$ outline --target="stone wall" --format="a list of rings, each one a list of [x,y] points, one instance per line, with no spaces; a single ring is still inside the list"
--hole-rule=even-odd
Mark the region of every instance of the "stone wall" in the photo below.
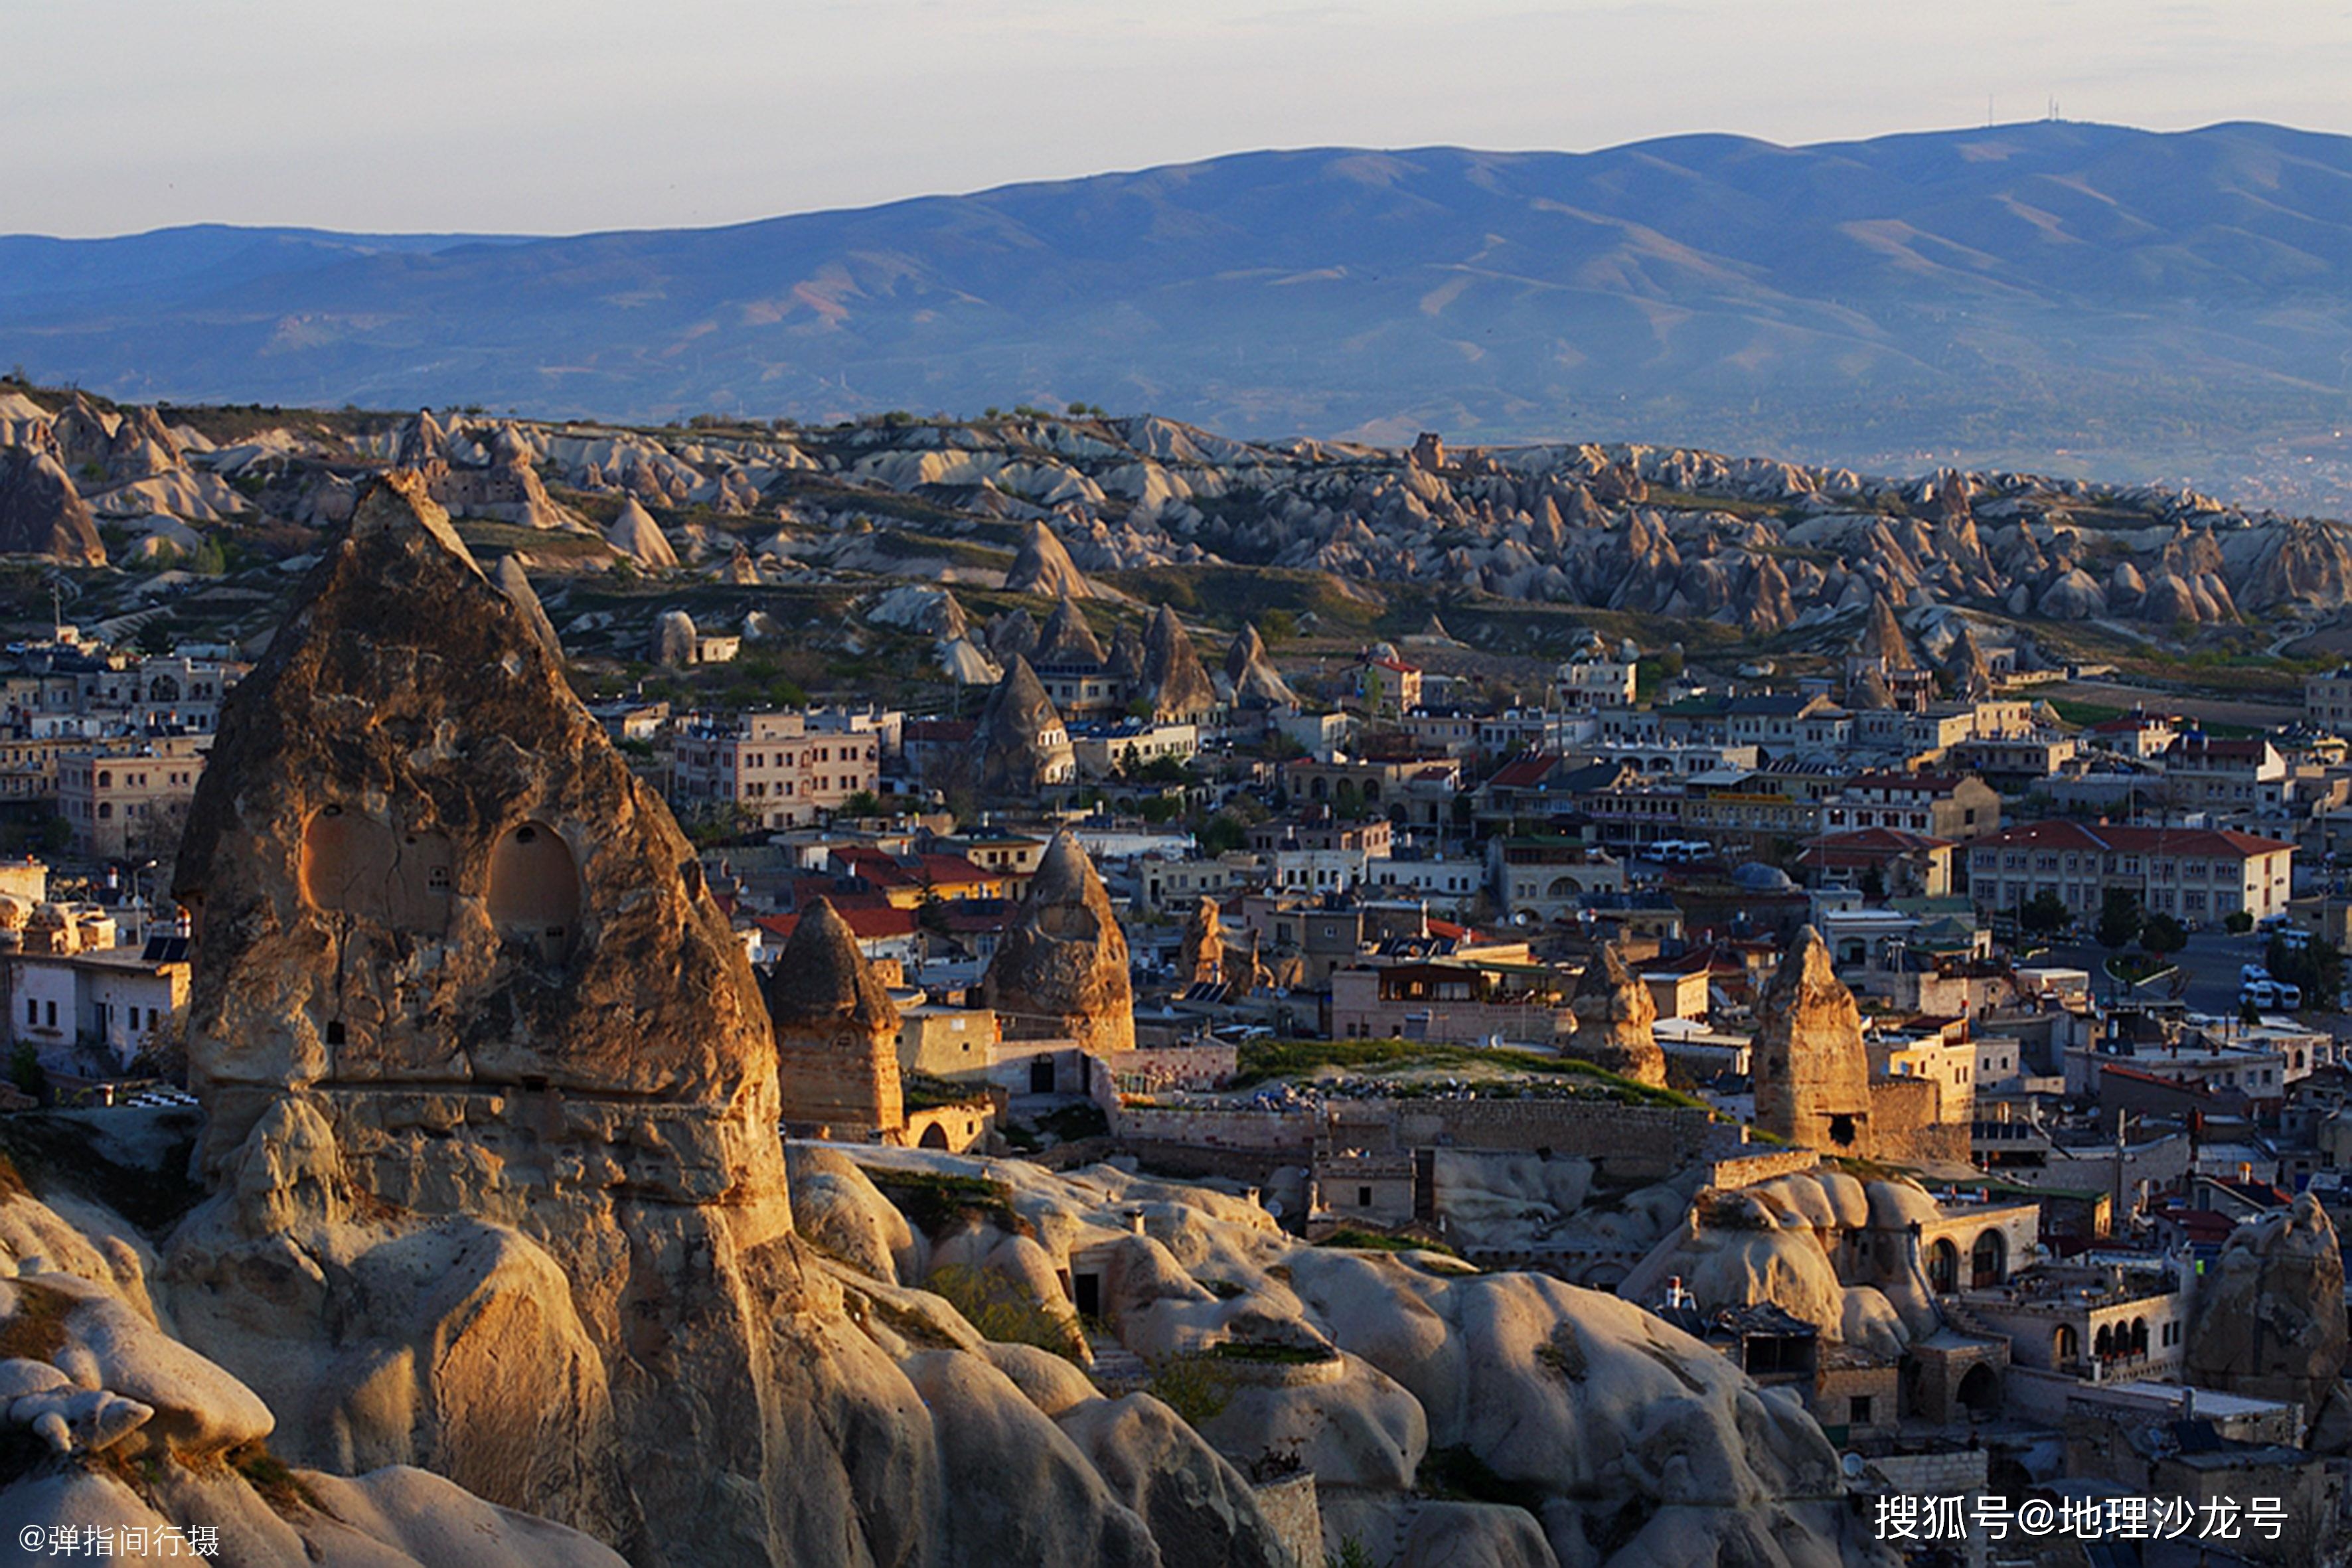
[[[1260,1153],[1305,1163],[1313,1156],[1322,1119],[1319,1112],[1307,1110],[1272,1111],[1233,1107],[1185,1106],[1125,1103],[1110,1108],[1113,1136],[1123,1142],[1183,1145]]]
[[[1429,1147],[1550,1152],[1553,1155],[1591,1158],[1612,1181],[1648,1181],[1667,1177],[1700,1159],[1710,1145],[1711,1114],[1705,1109],[1635,1106],[1585,1100],[1526,1099],[1343,1101],[1332,1106],[1334,1142],[1349,1146],[1398,1150]]]
[[[1932,1079],[1895,1077],[1875,1080],[1870,1086],[1870,1114],[1864,1132],[1864,1151],[1871,1158],[1899,1163],[1942,1162],[1968,1164],[1970,1158],[1970,1129],[1965,1114],[1957,1121],[1944,1118],[1941,1086]]]
[[[1311,1472],[1255,1488],[1255,1499],[1278,1546],[1289,1553],[1293,1568],[1322,1568],[1326,1561],[1317,1482]]]

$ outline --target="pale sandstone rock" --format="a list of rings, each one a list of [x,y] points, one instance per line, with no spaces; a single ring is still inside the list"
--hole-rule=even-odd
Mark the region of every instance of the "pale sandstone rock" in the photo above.
[[[2187,1373],[2198,1384],[2264,1398],[2294,1401],[2314,1415],[2342,1375],[2347,1357],[2347,1325],[2342,1305],[2345,1275],[2335,1227],[2315,1196],[2305,1192],[2290,1209],[2238,1227],[2200,1280],[2185,1353]]]
[[[1665,1086],[1665,1056],[1653,1036],[1657,1006],[1646,985],[1628,970],[1614,944],[1603,944],[1588,964],[1570,1001],[1577,1022],[1572,1035],[1561,1046],[1562,1052],[1657,1088]]]
[[[1116,912],[1088,856],[1069,833],[1058,833],[1041,858],[1016,923],[1005,934],[982,980],[986,1004],[1007,1020],[1007,1028],[1031,1037],[1071,1037],[1099,1055],[1133,1048],[1132,992],[1127,943]]]

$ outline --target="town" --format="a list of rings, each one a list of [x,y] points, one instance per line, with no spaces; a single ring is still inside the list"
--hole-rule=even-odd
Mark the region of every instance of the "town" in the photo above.
[[[2352,1212],[2352,1026],[2338,1010],[2352,917],[2333,836],[2352,816],[2352,669],[2309,677],[2300,720],[2262,730],[2200,721],[2162,700],[2076,723],[2038,692],[2052,682],[1957,616],[1911,617],[1879,597],[1838,656],[1792,678],[1753,661],[1720,669],[1592,630],[1536,686],[1495,682],[1444,626],[1335,651],[1249,622],[1223,634],[1088,583],[1040,526],[1013,572],[1036,604],[972,625],[949,588],[902,584],[866,600],[867,617],[937,635],[938,698],[926,711],[837,692],[824,704],[724,708],[573,671],[609,748],[690,833],[699,884],[759,974],[776,1043],[782,1131],[794,1150],[910,1151],[1074,1173],[1106,1166],[1236,1194],[1305,1242],[1532,1274],[1622,1298],[1702,1341],[1759,1386],[1790,1391],[1842,1454],[1851,1497],[2264,1498],[2286,1523],[2243,1550],[2284,1562],[2333,1532],[2342,1489],[2347,1294],[2334,1236]],[[181,844],[226,709],[273,656],[222,645],[141,652],[65,623],[9,650],[0,791],[28,852],[0,867],[12,1109],[164,1113],[190,1109],[188,1012],[205,937]],[[299,827],[302,898],[409,930],[463,878],[457,849],[331,805]],[[581,937],[575,848],[526,824],[496,847],[487,905],[501,936],[560,966]],[[1122,1332],[1118,1261],[1099,1246],[1048,1266],[1044,1308],[1087,1328],[1087,1362],[1106,1388],[1150,1375],[1150,1336]],[[723,668],[740,647],[668,612],[642,629],[654,670]],[[611,537],[649,562],[669,552],[657,521],[631,502]],[[496,586],[551,660],[562,645],[526,583]],[[331,1055],[347,1040],[341,1005],[318,1035]]]

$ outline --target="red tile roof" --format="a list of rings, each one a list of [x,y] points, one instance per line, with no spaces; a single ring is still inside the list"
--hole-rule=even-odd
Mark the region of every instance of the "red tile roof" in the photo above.
[[[2120,826],[2053,820],[2021,825],[1973,842],[1972,847],[2050,849],[2160,856],[2194,856],[2242,859],[2294,848],[2292,843],[2228,829]]]
[[[854,935],[861,941],[877,941],[910,935],[916,928],[914,912],[886,907],[842,908],[838,900],[828,898]],[[781,941],[789,938],[802,918],[801,911],[787,914],[758,917],[752,923]]]

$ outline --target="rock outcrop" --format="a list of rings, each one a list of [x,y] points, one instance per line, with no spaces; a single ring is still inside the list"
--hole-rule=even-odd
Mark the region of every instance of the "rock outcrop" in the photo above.
[[[900,1015],[845,921],[829,901],[820,900],[803,913],[762,987],[774,1030],[784,1122],[820,1136],[862,1141],[896,1134],[905,1124],[897,1038]]]
[[[1055,600],[1097,597],[1095,586],[1081,574],[1063,543],[1043,521],[1032,522],[1003,584],[1007,592],[1035,595]]]
[[[1097,1055],[1133,1049],[1135,1041],[1129,948],[1115,910],[1088,855],[1068,833],[1062,832],[1049,845],[1033,878],[1018,919],[1002,940],[982,980],[985,1005],[997,1012],[1009,1037],[1070,1038]]]
[[[1066,597],[1059,602],[1043,627],[1031,662],[1037,665],[1104,665],[1107,661],[1106,650],[1073,598]]]
[[[1614,944],[1603,944],[1582,973],[1570,1002],[1577,1025],[1561,1047],[1564,1053],[1657,1088],[1665,1086],[1665,1056],[1654,1037],[1656,1005],[1647,986],[1628,970]]]
[[[1837,978],[1829,948],[1813,927],[1802,927],[1785,952],[1760,1005],[1752,1063],[1757,1126],[1788,1142],[1830,1153],[1864,1152],[1871,1103],[1868,1059],[1863,1040],[1859,1009],[1850,990]]]
[[[527,625],[551,656],[562,662],[563,655],[560,638],[523,566],[516,556],[509,554],[500,558],[493,579],[499,589],[522,616]]]
[[[604,532],[606,542],[642,569],[649,571],[669,571],[678,566],[678,556],[656,520],[634,494],[624,498],[618,514]]]
[[[1223,668],[1229,695],[1234,704],[1244,706],[1295,707],[1299,700],[1272,664],[1255,624],[1244,625],[1228,649]]]
[[[984,706],[974,736],[974,783],[984,798],[1028,800],[1038,788],[1069,783],[1075,773],[1075,754],[1065,725],[1027,660],[1015,653]]]
[[[0,554],[30,555],[68,564],[99,566],[106,563],[107,554],[91,513],[59,459],[54,441],[45,438],[33,443],[0,446]]]
[[[1221,910],[1216,900],[1202,895],[1187,918],[1181,941],[1177,976],[1180,986],[1214,984],[1224,980],[1224,945]]]
[[[1196,723],[1204,720],[1216,703],[1216,691],[1190,638],[1171,609],[1163,605],[1154,612],[1144,637],[1141,683],[1159,718]]]
[[[2287,1210],[2238,1227],[2200,1281],[2185,1351],[2185,1374],[2195,1385],[2299,1404],[2314,1417],[2345,1373],[2347,1340],[2344,1297],[2345,1272],[2335,1227],[2313,1194],[2306,1192]]]
[[[376,480],[307,579],[300,605],[227,703],[174,879],[200,932],[188,1029],[192,1080],[206,1109],[197,1168],[217,1190],[176,1232],[167,1269],[173,1315],[190,1343],[253,1389],[279,1418],[272,1444],[290,1460],[338,1470],[421,1464],[497,1503],[530,1509],[616,1545],[639,1568],[764,1568],[775,1563],[1152,1562],[1151,1527],[935,1298],[898,1298],[796,1237],[782,1152],[774,1031],[754,974],[675,822],[617,754],[512,604],[479,572],[415,476]],[[961,1500],[992,1487],[1024,1500],[1016,1554]],[[1245,1485],[1222,1470],[1240,1540],[1264,1532]]]
[[[653,663],[669,668],[684,668],[696,663],[699,643],[698,630],[690,616],[683,610],[673,609],[663,612],[656,617],[648,647],[648,657]]]

